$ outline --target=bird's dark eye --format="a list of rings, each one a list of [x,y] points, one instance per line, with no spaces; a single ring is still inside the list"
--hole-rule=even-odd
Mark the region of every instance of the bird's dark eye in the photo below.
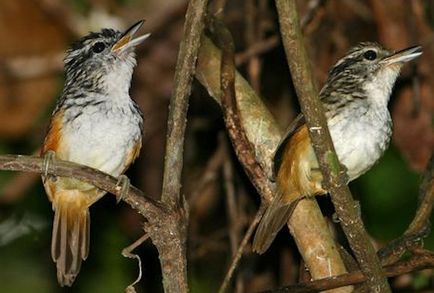
[[[377,57],[377,53],[373,50],[369,50],[367,51],[363,54],[363,55],[365,59],[372,61],[376,59]]]
[[[92,50],[94,53],[98,53],[102,52],[105,48],[105,44],[101,42],[98,42],[94,44],[92,48]]]

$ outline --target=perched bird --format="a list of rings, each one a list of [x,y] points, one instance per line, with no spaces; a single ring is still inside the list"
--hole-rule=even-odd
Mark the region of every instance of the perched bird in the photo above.
[[[349,180],[354,180],[371,168],[382,155],[388,146],[392,132],[392,122],[387,106],[393,86],[403,64],[417,57],[422,54],[421,46],[413,47],[394,53],[376,43],[366,42],[358,45],[348,51],[346,55],[335,64],[331,69],[327,80],[319,95],[324,108],[327,121],[333,143],[340,162],[346,167]],[[279,145],[274,157],[274,167],[278,192],[267,209],[258,227],[253,244],[253,250],[259,253],[265,252],[271,244],[279,230],[286,224],[298,199],[328,193],[321,184],[323,178],[308,134],[308,130],[302,115],[298,116]]]
[[[63,91],[52,115],[41,153],[46,159],[52,157],[93,167],[116,177],[122,175],[139,154],[142,141],[143,116],[137,104],[130,98],[129,91],[133,70],[136,64],[134,48],[147,38],[150,34],[132,38],[142,25],[144,21],[139,21],[123,33],[110,29],[103,29],[99,32],[89,34],[73,44],[67,52],[64,60],[66,77]],[[103,196],[106,192],[84,182],[72,178],[47,176],[43,176],[44,187],[55,213],[53,225],[51,251],[52,257],[57,267],[57,278],[61,286],[71,286],[80,270],[81,262],[87,258],[89,250],[89,230],[90,224],[89,207]]]

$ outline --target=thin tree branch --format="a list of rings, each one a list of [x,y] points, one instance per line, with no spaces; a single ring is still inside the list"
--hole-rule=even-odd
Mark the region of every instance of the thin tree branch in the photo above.
[[[203,170],[200,178],[196,181],[194,190],[192,191],[190,196],[188,199],[190,204],[195,203],[197,199],[203,192],[206,187],[212,182],[216,180],[218,171],[219,171],[224,163],[225,159],[225,149],[224,145],[222,141],[223,141],[224,134],[220,132],[219,137],[219,142],[215,151],[213,155],[209,159],[206,165]]]
[[[55,176],[68,177],[72,177],[91,184],[98,188],[121,197],[121,189],[118,185],[118,179],[110,175],[95,169],[85,166],[67,161],[55,159],[49,165],[48,174]],[[122,200],[136,210],[151,222],[155,221],[169,210],[161,203],[145,194],[134,186],[130,186],[127,193],[122,196]],[[42,173],[43,164],[44,158],[34,156],[12,155],[0,155],[0,170],[17,171],[37,173]]]
[[[308,3],[308,8],[307,12],[303,16],[300,21],[300,26],[303,32],[307,27],[314,19],[318,14],[318,10],[325,4],[326,0],[310,0]]]
[[[242,228],[242,222],[240,219],[239,201],[237,198],[234,185],[233,170],[232,161],[231,161],[229,148],[227,143],[225,143],[225,157],[223,165],[223,173],[225,190],[226,200],[226,208],[227,212],[228,224],[230,247],[232,259],[236,256],[238,247],[240,240],[240,236]],[[238,290],[243,286],[242,278],[238,275],[234,292],[242,292]]]
[[[406,234],[413,234],[426,229],[429,224],[434,202],[434,154],[433,154],[428,164],[427,170],[426,170],[423,181],[420,188],[420,202],[415,216],[412,222],[409,226],[405,233]]]
[[[284,287],[278,289],[262,292],[265,293],[281,293],[285,292],[298,293],[315,293],[319,291],[328,290],[352,284],[352,285],[367,282],[367,278],[361,271],[357,271],[346,274],[328,278],[320,279],[305,283],[300,283],[296,285]],[[423,250],[415,253],[408,259],[395,263],[395,264],[384,267],[385,276],[390,277],[394,277],[412,272],[434,267],[434,255],[432,251]]]
[[[139,273],[138,276],[135,281],[128,286],[125,291],[128,293],[131,292],[136,292],[134,285],[135,285],[141,280],[142,274],[142,264],[140,256],[137,254],[132,253],[132,251],[142,244],[149,238],[149,234],[145,234],[140,237],[140,238],[130,245],[122,250],[122,255],[125,257],[137,260],[139,269]]]
[[[199,49],[201,36],[204,24],[203,21],[206,10],[207,0],[191,0],[188,6],[184,28],[184,37],[181,42],[177,60],[174,89],[170,103],[165,161],[164,166],[163,184],[161,200],[173,207],[179,205],[182,201],[180,198],[181,178],[183,163],[184,136],[186,124],[188,105],[188,100],[191,89],[191,84],[195,71],[196,61]]]
[[[223,171],[224,183],[226,199],[226,209],[228,225],[230,245],[231,252],[233,256],[236,254],[237,247],[239,242],[240,226],[238,204],[234,183],[233,176],[233,171],[232,162],[229,155],[228,148],[224,148],[226,149],[224,162],[223,165]]]
[[[174,90],[171,98],[168,119],[168,131],[167,136],[161,201],[169,206],[171,212],[161,223],[164,227],[145,229],[151,236],[152,240],[159,252],[160,261],[163,273],[163,286],[166,293],[182,292],[188,292],[186,245],[188,218],[188,207],[184,197],[180,194],[181,186],[181,179],[183,164],[183,156],[185,132],[187,118],[188,100],[191,89],[191,84],[195,71],[196,61],[200,43],[200,39],[204,25],[203,22],[208,0],[190,0],[186,12],[183,36],[178,55],[174,81]]]
[[[235,87],[235,73],[234,46],[231,34],[224,26],[221,22],[216,19],[210,19],[208,28],[216,39],[222,52],[221,65],[221,91],[222,93],[221,100],[224,120],[233,146],[238,158],[242,164],[247,175],[261,196],[267,200],[270,201],[273,196],[273,192],[266,175],[262,167],[256,159],[254,148],[246,134],[240,119],[240,112],[237,106]]]
[[[249,140],[240,119],[241,115],[237,105],[235,86],[235,73],[234,46],[231,34],[218,19],[209,19],[208,24],[208,28],[216,39],[222,51],[220,77],[221,93],[222,91],[221,101],[224,120],[233,146],[238,158],[251,181],[261,196],[261,207],[257,214],[262,214],[265,206],[271,199],[273,195],[273,191],[265,172],[257,160],[254,151],[254,147]],[[252,223],[232,261],[232,263],[218,292],[224,292],[229,284],[230,280],[237,265],[243,253],[245,246],[251,235],[256,224]]]
[[[220,293],[224,293],[227,289],[230,283],[232,277],[240,261],[245,249],[251,238],[265,211],[266,205],[261,205],[258,210],[253,220],[243,238],[241,242],[235,255],[232,260],[228,270],[220,287],[218,291]]]
[[[244,9],[245,17],[244,15],[245,26],[244,35],[246,46],[249,47],[253,44],[259,41],[262,36],[260,34],[258,22],[259,22],[258,13],[258,8],[255,0],[244,0]],[[254,55],[249,60],[247,64],[247,71],[248,79],[253,88],[256,92],[260,92],[260,81],[261,61],[258,57]]]
[[[336,155],[319,98],[318,93],[314,85],[308,57],[304,47],[295,0],[275,0],[279,17],[280,29],[290,71],[299,98],[301,109],[305,116],[312,144],[324,179],[323,186],[329,191],[338,216],[341,221],[341,225],[362,271],[367,277],[368,286],[375,292],[391,292],[387,279],[382,271],[381,265],[357,211],[349,189],[346,184],[347,176]]]
[[[235,57],[236,63],[237,65],[241,65],[248,61],[252,58],[258,55],[263,54],[267,52],[276,47],[279,43],[280,39],[276,34],[265,39],[257,41],[257,42],[251,44],[244,52],[238,53],[237,53]]]
[[[163,233],[167,227],[162,223],[169,215],[169,209],[163,204],[148,196],[144,195],[142,191],[131,185],[129,187],[126,193],[122,195],[122,189],[118,184],[118,179],[110,175],[89,167],[78,164],[72,162],[55,159],[48,166],[47,174],[54,176],[69,177],[77,179],[88,183],[100,189],[104,190],[113,194],[129,205],[148,220],[147,225],[149,230],[151,226],[155,230],[159,231],[163,234],[169,234],[172,232]],[[29,172],[36,173],[43,173],[44,159],[40,157],[33,156],[11,155],[0,155],[0,170]],[[136,255],[132,254],[128,254],[128,248],[121,253],[125,256],[137,258],[139,265],[139,276],[134,283],[128,286],[126,290],[130,292],[134,292],[134,285],[140,280],[141,274],[141,259]],[[173,270],[167,269],[162,271],[163,275],[168,275],[172,276],[177,274]],[[158,235],[158,232],[153,235]]]

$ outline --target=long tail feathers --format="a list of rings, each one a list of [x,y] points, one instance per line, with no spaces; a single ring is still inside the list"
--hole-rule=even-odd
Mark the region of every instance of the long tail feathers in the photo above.
[[[72,200],[70,195],[60,196],[57,199],[54,205],[55,211],[55,215],[53,227],[51,253],[53,260],[56,264],[58,281],[61,286],[71,286],[79,272],[82,260],[87,258],[89,250],[89,236],[90,220],[88,206],[83,203]]]
[[[283,203],[281,199],[281,195],[278,195],[271,203],[267,209],[257,229],[253,243],[253,251],[254,251],[260,254],[264,253],[269,247],[273,241],[279,231],[287,222],[293,211],[295,206],[298,201],[287,203]]]

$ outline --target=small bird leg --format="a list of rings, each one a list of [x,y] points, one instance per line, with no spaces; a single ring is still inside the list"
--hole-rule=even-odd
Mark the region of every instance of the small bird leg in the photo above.
[[[48,150],[44,155],[44,159],[42,167],[43,182],[45,183],[45,182],[49,175],[48,172],[50,164],[54,161],[55,156],[55,152],[52,150]]]
[[[119,203],[128,192],[128,190],[130,186],[130,182],[129,178],[125,175],[120,175],[118,178],[118,180],[116,185],[116,189],[120,189],[120,193],[117,197],[117,203]]]

